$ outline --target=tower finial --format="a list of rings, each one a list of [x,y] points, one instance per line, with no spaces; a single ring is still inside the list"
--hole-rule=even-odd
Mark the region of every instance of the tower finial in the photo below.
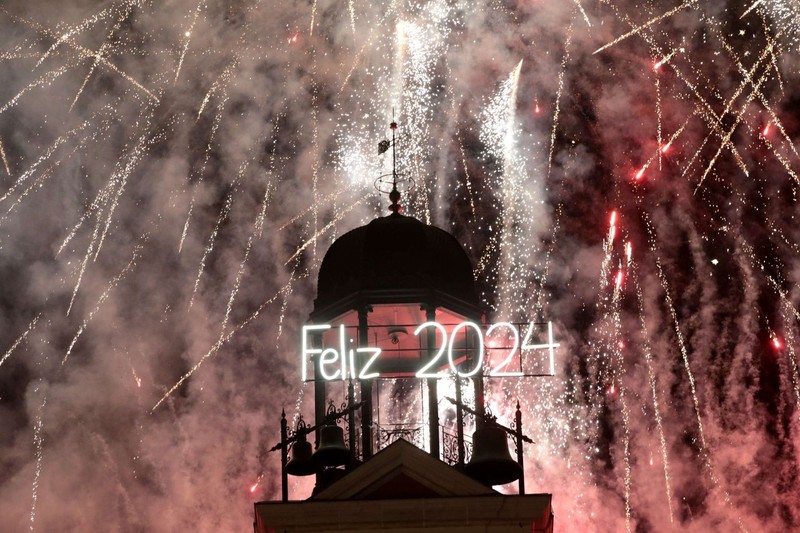
[[[399,205],[400,193],[397,188],[396,151],[396,140],[395,133],[397,129],[397,123],[393,120],[390,124],[390,128],[392,131],[392,147],[393,157],[392,162],[393,166],[392,171],[392,189],[389,195],[389,198],[392,202],[388,209],[395,214],[399,213],[401,206]]]
[[[397,170],[397,155],[396,144],[399,137],[396,133],[398,126],[394,118],[390,124],[390,128],[392,132],[391,140],[381,140],[378,144],[378,155],[383,154],[392,148],[392,173],[380,176],[375,182],[375,186],[378,191],[384,194],[388,194],[391,203],[388,209],[394,214],[398,214],[403,209],[399,202],[401,195],[398,185],[399,182],[414,181],[402,176]],[[391,175],[391,188],[388,188],[389,183],[388,179]]]

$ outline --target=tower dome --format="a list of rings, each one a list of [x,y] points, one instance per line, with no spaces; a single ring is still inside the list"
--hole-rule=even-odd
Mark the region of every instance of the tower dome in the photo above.
[[[475,292],[472,265],[464,250],[455,238],[446,231],[395,212],[388,216],[376,219],[343,235],[332,244],[322,262],[319,273],[317,296],[312,316],[319,315],[333,316],[350,309],[359,303],[379,303],[383,300],[395,302],[406,301],[434,300],[449,306],[455,305],[468,315],[479,315],[478,302]]]

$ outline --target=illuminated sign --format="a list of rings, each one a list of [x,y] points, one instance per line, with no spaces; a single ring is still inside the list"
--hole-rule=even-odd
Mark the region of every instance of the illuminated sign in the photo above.
[[[476,322],[466,321],[456,325],[448,332],[446,326],[434,321],[429,321],[417,326],[413,333],[417,338],[426,329],[433,329],[432,338],[441,337],[441,343],[433,348],[433,355],[429,359],[427,348],[416,351],[426,356],[419,361],[424,365],[413,374],[418,378],[442,378],[449,372],[461,377],[470,377],[476,375],[488,363],[488,377],[518,377],[526,375],[522,370],[522,355],[533,350],[548,349],[549,375],[555,375],[554,349],[560,345],[554,341],[552,323],[547,322],[547,343],[532,343],[535,323],[528,323],[523,337],[516,324],[503,321],[489,325],[485,330]],[[378,346],[351,347],[353,340],[348,338],[345,325],[339,324],[335,346],[312,347],[309,341],[312,335],[320,336],[334,327],[329,324],[302,326],[302,349],[301,376],[303,381],[308,381],[308,365],[316,358],[317,377],[327,381],[354,379],[364,380],[382,377],[381,372],[374,370],[383,350]],[[470,329],[476,338],[475,348],[469,350],[469,360],[472,364],[471,368],[463,370],[457,364],[458,352],[465,353],[465,348],[456,346],[458,333],[463,331],[465,337]],[[495,363],[487,360],[486,351],[509,350],[503,361]],[[507,368],[519,353],[520,371],[511,371]],[[499,348],[492,345],[510,339],[511,345],[503,345]]]

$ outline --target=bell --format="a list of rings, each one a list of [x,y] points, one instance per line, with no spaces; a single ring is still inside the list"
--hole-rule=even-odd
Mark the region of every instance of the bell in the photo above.
[[[293,445],[291,449],[292,457],[286,466],[286,470],[287,474],[295,476],[307,476],[315,474],[317,469],[312,459],[312,446],[306,439],[305,434],[301,434],[297,441]]]
[[[320,442],[317,450],[313,455],[314,464],[320,467],[333,467],[343,465],[347,463],[350,456],[350,453],[344,442],[344,436],[343,429],[336,425],[324,425],[320,431]]]
[[[522,474],[522,468],[519,463],[513,460],[509,453],[505,431],[493,424],[488,424],[474,431],[473,438],[473,451],[471,460],[465,467],[466,473],[477,480],[489,486],[500,485],[512,482],[520,478]]]

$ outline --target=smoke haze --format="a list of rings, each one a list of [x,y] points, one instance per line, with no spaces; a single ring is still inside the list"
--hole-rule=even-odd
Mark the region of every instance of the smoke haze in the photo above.
[[[391,170],[391,155],[376,155],[393,116],[400,126],[405,213],[454,233],[470,255],[488,320],[553,320],[559,343],[555,377],[489,382],[489,406],[505,421],[520,400],[531,445],[526,450],[527,490],[551,493],[559,531],[781,531],[800,527],[800,370],[800,226],[796,222],[800,165],[800,17],[796,1],[730,2],[545,1],[163,1],[59,2],[6,0],[0,7],[0,515],[4,531],[246,531],[251,527],[254,501],[279,498],[279,457],[266,451],[278,440],[281,408],[292,421],[313,409],[299,378],[299,331],[312,308],[319,265],[333,239],[385,212],[389,201],[372,187],[376,177]],[[303,498],[308,481],[291,481],[290,494]]]

